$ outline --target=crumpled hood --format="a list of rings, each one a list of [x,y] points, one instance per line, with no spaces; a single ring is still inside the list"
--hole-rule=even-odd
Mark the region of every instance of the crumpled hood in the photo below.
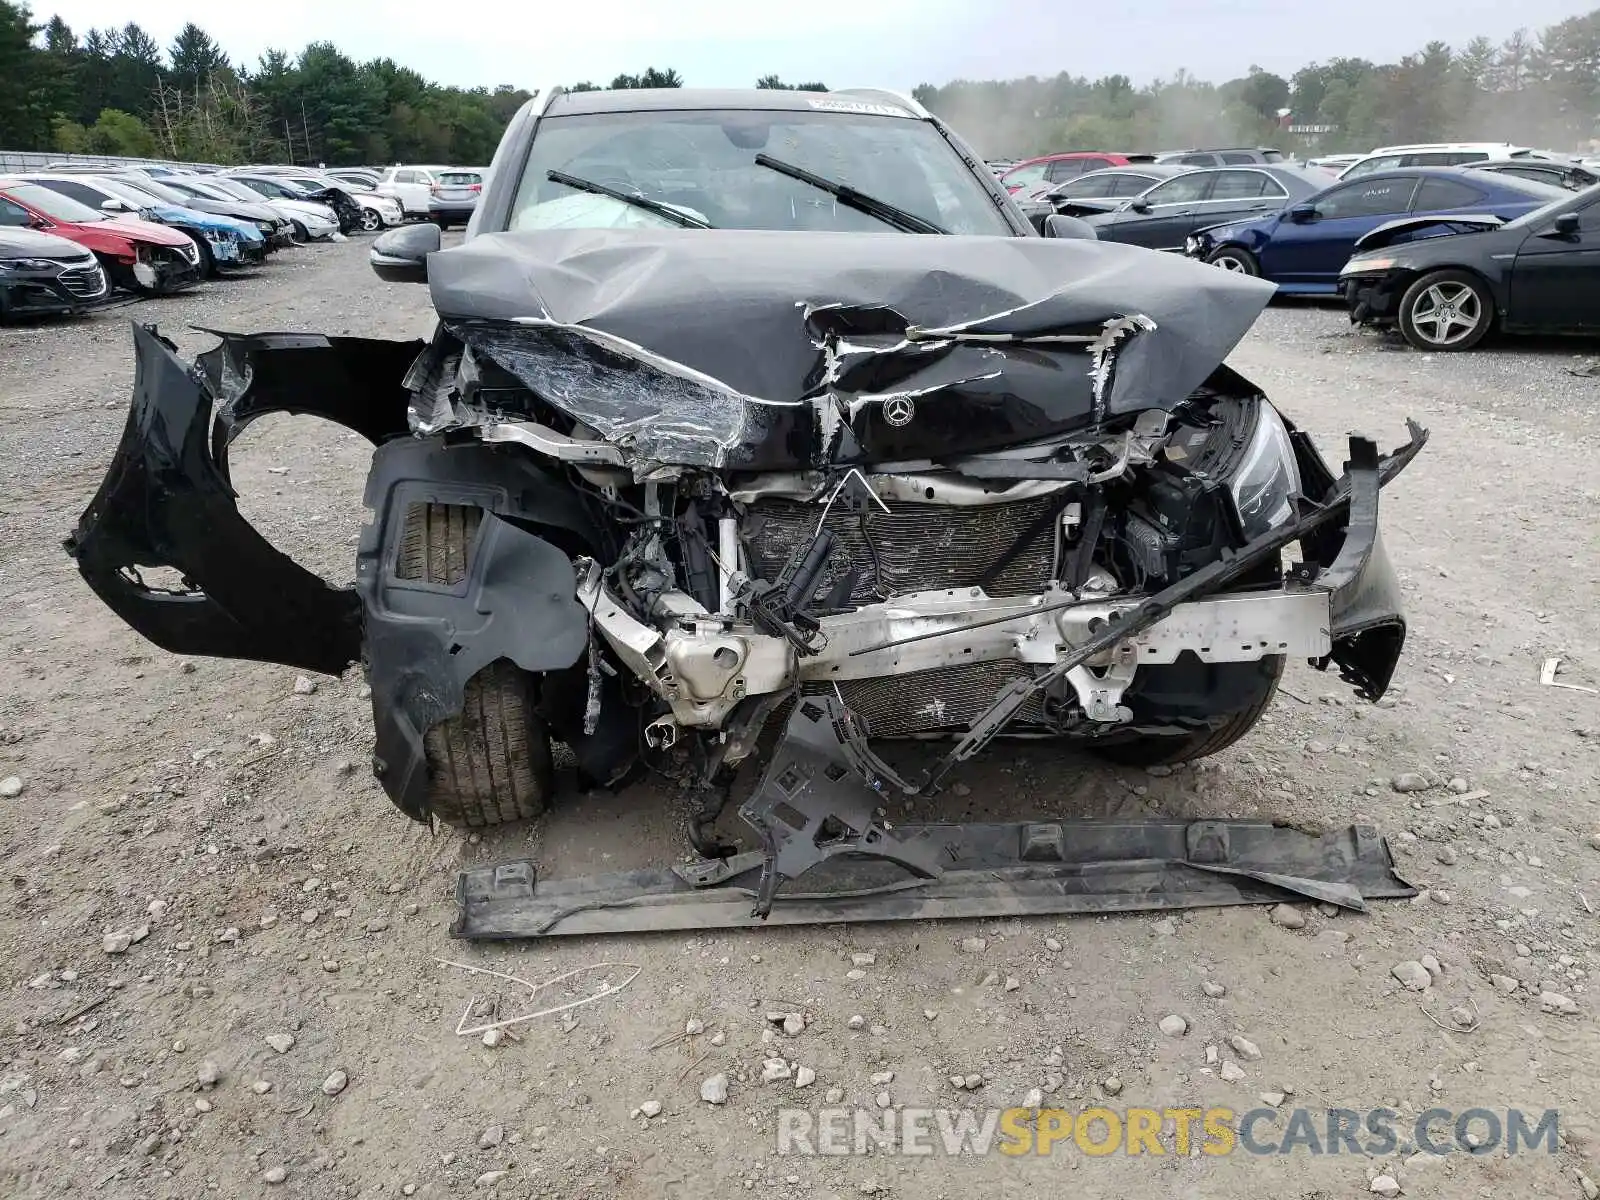
[[[429,257],[430,287],[435,308],[471,344],[546,398],[612,438],[660,461],[717,466],[753,465],[750,445],[772,435],[795,442],[795,408],[829,395],[850,436],[841,438],[820,412],[822,457],[836,462],[928,453],[930,439],[950,452],[1018,442],[1143,408],[1172,408],[1204,381],[1248,330],[1275,290],[1271,284],[1141,248],[1076,239],[716,230],[584,229],[485,234]],[[911,398],[927,418],[911,433],[903,404],[883,421],[883,402]]]
[[[1504,219],[1492,213],[1440,214],[1423,214],[1395,219],[1379,225],[1354,240],[1353,249],[1357,252],[1373,250],[1391,245],[1398,239],[1434,226],[1452,225],[1461,227],[1460,231],[1447,231],[1437,236],[1452,236],[1462,232],[1473,233],[1495,230],[1507,223]]]
[[[267,222],[275,224],[284,218],[264,202],[260,203],[193,197],[185,206],[199,212],[223,216],[246,222]]]
[[[209,232],[225,232],[232,233],[248,241],[262,241],[259,230],[253,225],[240,219],[177,205],[162,204],[149,206],[141,211],[151,213],[162,222],[174,225],[188,226]]]
[[[80,224],[77,228],[90,231],[97,230],[134,241],[170,247],[187,247],[192,243],[186,234],[169,226],[132,215],[120,215],[105,221]]]

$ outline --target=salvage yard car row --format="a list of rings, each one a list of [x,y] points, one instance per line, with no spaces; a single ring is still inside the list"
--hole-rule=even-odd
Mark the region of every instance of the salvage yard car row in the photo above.
[[[340,238],[357,231],[376,232],[402,223],[408,215],[396,196],[380,194],[359,177],[337,177],[309,168],[260,165],[204,174],[179,167],[135,166],[76,169],[70,164],[0,176],[0,318],[78,313],[112,300],[119,293],[141,296],[168,294],[261,263],[281,247]]]
[[[1085,174],[1020,203],[1037,227],[1050,216],[1077,218],[1094,237],[1188,255],[1234,273],[1265,278],[1286,295],[1342,297],[1353,322],[1395,327],[1414,348],[1463,351],[1480,344],[1490,332],[1600,333],[1600,211],[1593,176],[1547,162],[1499,157],[1454,167],[1417,163],[1363,170],[1364,159],[1333,179],[1326,172],[1297,166],[1257,164],[1191,169],[1136,162]]]

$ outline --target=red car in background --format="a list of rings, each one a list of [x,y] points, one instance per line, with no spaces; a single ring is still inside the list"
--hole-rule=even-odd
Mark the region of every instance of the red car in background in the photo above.
[[[112,216],[44,187],[14,179],[0,178],[0,225],[37,229],[70,240],[93,252],[116,287],[147,294],[164,294],[192,285],[200,279],[199,251],[194,242],[178,230],[130,216]]]
[[[999,176],[1000,182],[1012,193],[1046,184],[1055,184],[1091,171],[1134,163],[1154,162],[1155,154],[1127,154],[1108,152],[1066,152],[1024,160],[1012,166]]]

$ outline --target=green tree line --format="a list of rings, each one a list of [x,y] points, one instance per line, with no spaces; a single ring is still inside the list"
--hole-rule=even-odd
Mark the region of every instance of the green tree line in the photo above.
[[[0,150],[109,154],[221,163],[276,162],[351,164],[405,161],[488,163],[504,128],[530,93],[512,85],[466,89],[439,85],[386,57],[359,63],[327,41],[312,42],[296,55],[273,48],[253,66],[233,62],[209,34],[190,22],[165,49],[135,22],[118,29],[89,29],[80,36],[58,16],[36,23],[27,5],[0,0]],[[619,74],[607,85],[580,82],[575,89],[681,87],[677,71],[651,67],[638,74]],[[790,87],[775,76],[767,76],[757,86]]]
[[[1311,63],[1287,78],[1254,66],[1245,76],[1216,85],[1184,73],[1137,88],[1125,74],[1090,79],[1064,72],[1053,77],[922,85],[913,93],[924,105],[957,126],[988,158],[1015,157],[1074,149],[1137,151],[1220,145],[1267,145],[1298,152],[1368,151],[1376,145],[1457,140],[1509,141],[1565,151],[1587,151],[1600,119],[1600,9],[1553,25],[1536,34],[1522,29],[1500,44],[1478,36],[1457,49],[1437,40],[1392,64],[1347,57]],[[1293,133],[1306,126],[1330,128],[1318,133]]]
[[[266,161],[342,164],[417,161],[488,162],[507,121],[530,94],[510,84],[466,89],[439,85],[386,57],[359,63],[328,41],[312,42],[297,54],[269,49],[253,66],[234,62],[207,32],[190,22],[165,49],[136,23],[78,34],[57,16],[39,23],[19,0],[0,0],[0,149],[119,154],[217,162]],[[1288,78],[1254,67],[1243,77],[1216,85],[1184,73],[1139,87],[1121,73],[1093,79],[1065,72],[1052,77],[920,85],[913,94],[951,122],[989,158],[1069,149],[1148,150],[1219,144],[1266,144],[1301,152],[1361,151],[1386,142],[1502,139],[1567,150],[1587,150],[1600,114],[1600,9],[1533,33],[1522,30],[1498,45],[1480,36],[1457,49],[1437,40],[1392,64],[1347,57],[1307,65]],[[580,81],[571,90],[683,86],[676,69],[651,67],[601,83]],[[790,83],[768,74],[755,82],[761,88],[827,90],[821,82]]]

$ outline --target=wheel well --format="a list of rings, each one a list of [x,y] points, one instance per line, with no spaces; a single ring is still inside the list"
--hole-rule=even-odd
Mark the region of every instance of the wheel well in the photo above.
[[[1409,269],[1402,272],[1394,294],[1397,296],[1395,314],[1398,318],[1398,303],[1417,280],[1433,274],[1449,271],[1455,271],[1471,276],[1478,281],[1489,295],[1496,320],[1504,315],[1499,295],[1491,281],[1477,268],[1462,264],[1436,265],[1421,270]]]

